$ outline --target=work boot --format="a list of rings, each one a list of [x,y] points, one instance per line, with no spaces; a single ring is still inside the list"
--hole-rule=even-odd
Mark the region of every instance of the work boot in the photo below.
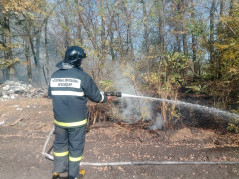
[[[84,169],[80,169],[79,172],[79,176],[72,179],[83,179],[83,178],[85,175],[85,170]]]
[[[53,179],[59,179],[59,173],[58,172],[54,172],[52,178]]]
[[[79,177],[75,178],[78,179],[82,179],[85,175],[85,170],[84,169],[80,169],[79,172]]]

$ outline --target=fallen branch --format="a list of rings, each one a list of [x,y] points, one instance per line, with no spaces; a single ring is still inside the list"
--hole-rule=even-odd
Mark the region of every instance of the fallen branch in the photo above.
[[[9,125],[13,126],[17,124],[23,119],[25,118],[20,118],[16,120],[11,124]]]

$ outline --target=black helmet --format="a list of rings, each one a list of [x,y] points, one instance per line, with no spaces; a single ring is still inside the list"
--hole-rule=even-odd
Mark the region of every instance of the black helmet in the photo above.
[[[64,62],[77,66],[80,66],[81,64],[81,62],[83,58],[86,58],[86,54],[83,48],[76,46],[72,46],[68,48],[65,53],[65,57]]]

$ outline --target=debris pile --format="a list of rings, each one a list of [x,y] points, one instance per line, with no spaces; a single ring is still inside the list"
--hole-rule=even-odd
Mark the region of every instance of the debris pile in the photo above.
[[[19,81],[6,81],[6,82],[0,85],[0,100],[14,99],[25,98],[35,98],[42,97],[47,94],[47,89],[39,88],[34,88],[32,85],[24,83],[25,82]]]

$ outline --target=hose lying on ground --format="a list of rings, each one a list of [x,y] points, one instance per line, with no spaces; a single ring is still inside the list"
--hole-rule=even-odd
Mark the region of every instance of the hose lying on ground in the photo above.
[[[131,161],[129,162],[106,162],[100,163],[102,162],[97,163],[91,162],[81,162],[80,165],[83,166],[116,166],[135,165],[200,165],[226,165],[239,164],[239,161],[139,161],[135,162]],[[51,160],[54,160],[53,156],[51,155],[46,152],[46,148],[54,132],[54,127],[53,127],[50,132],[45,143],[43,147],[42,154],[45,157]]]

